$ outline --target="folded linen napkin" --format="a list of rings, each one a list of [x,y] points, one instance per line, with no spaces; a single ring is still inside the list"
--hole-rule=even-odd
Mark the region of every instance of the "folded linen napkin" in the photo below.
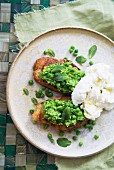
[[[57,27],[68,26],[78,26],[90,28],[100,32],[104,34],[113,40],[114,40],[114,2],[110,0],[77,0],[79,1],[63,4],[65,5],[57,5],[56,7],[46,8],[45,10],[28,13],[19,14],[15,15],[15,21],[14,19],[15,25],[16,34],[17,36],[19,41],[22,43],[28,42],[40,34],[44,32]]]
[[[30,41],[40,34],[44,32],[57,27],[68,26],[78,26],[90,28],[100,32],[104,34],[113,40],[114,40],[114,3],[110,0],[78,0],[80,1],[69,3],[67,3],[63,5],[59,5],[55,7],[49,8],[41,11],[37,11],[29,13],[19,14],[15,15],[15,28],[18,39],[21,43],[25,43]],[[114,143],[112,146],[98,154],[86,158],[70,159],[56,157],[55,162],[59,169],[60,170],[114,170]]]

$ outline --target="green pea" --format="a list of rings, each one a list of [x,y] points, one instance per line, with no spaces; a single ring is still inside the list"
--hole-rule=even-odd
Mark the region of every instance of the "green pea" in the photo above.
[[[89,131],[93,130],[93,126],[90,126],[88,127]]]
[[[74,141],[79,139],[78,138],[77,136],[73,136],[72,138]]]
[[[95,133],[94,138],[96,141],[99,137],[99,135],[97,134],[96,135]]]
[[[88,120],[88,124],[92,124],[93,120]]]
[[[67,56],[66,58],[65,56],[64,60],[68,60]]]
[[[32,120],[32,123],[35,124],[38,122],[36,120]]]
[[[78,56],[78,53],[74,52],[73,54],[75,57]]]
[[[78,49],[75,49],[73,55],[76,56],[78,55]]]
[[[94,121],[93,120],[92,125],[96,125],[96,121]]]
[[[54,139],[52,137],[50,140],[51,143],[54,143]]]
[[[79,144],[80,147],[83,146],[83,142],[80,141]]]
[[[35,105],[39,104],[38,103],[37,99],[35,98],[31,98],[32,103]]]
[[[77,115],[82,115],[82,111],[81,110],[77,112]]]
[[[77,113],[81,111],[80,110],[79,108],[76,108],[76,111]]]
[[[53,95],[53,93],[49,90],[47,89],[45,92],[46,96],[48,97],[52,97]]]
[[[30,109],[29,111],[32,115],[34,113],[34,109]]]
[[[75,50],[75,48],[76,47],[72,46],[69,48]]]
[[[88,124],[83,125],[84,128],[87,128],[91,125]]]
[[[59,134],[59,136],[64,136],[65,133],[62,131],[60,131]]]
[[[81,116],[77,116],[77,120],[81,121],[85,119],[85,118],[82,114]]]
[[[74,49],[76,50],[73,52],[78,53],[78,49]]]
[[[72,106],[76,109],[79,107],[74,105]]]
[[[71,53],[74,51],[71,47],[69,50],[70,54]]]
[[[89,63],[90,66],[94,64],[93,60],[92,62],[91,60]]]
[[[29,92],[27,88],[23,88],[23,91],[26,96],[30,95],[29,94]]]
[[[40,98],[42,93],[42,91],[40,90],[38,91],[36,91],[36,98]]]
[[[52,134],[50,133],[48,133],[48,138],[51,139],[52,139]]]
[[[30,86],[34,84],[33,80],[29,80],[28,83]]]
[[[42,98],[46,97],[45,96],[42,92],[41,97]]]
[[[50,126],[47,124],[43,124],[43,128],[46,129]]]
[[[76,118],[76,116],[74,115],[72,115],[72,119],[75,120]]]
[[[43,54],[46,55],[48,54],[47,50],[44,50]]]
[[[88,124],[96,125],[96,121],[90,120],[88,120]]]
[[[44,90],[47,88],[44,86],[43,85],[41,89]]]
[[[81,131],[77,129],[76,129],[75,133],[76,131],[76,135],[80,135]]]

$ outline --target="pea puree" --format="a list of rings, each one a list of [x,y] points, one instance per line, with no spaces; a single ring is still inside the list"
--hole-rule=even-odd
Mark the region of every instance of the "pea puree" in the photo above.
[[[41,78],[47,82],[49,84],[57,87],[58,90],[63,92],[64,93],[71,93],[74,89],[75,87],[81,79],[83,76],[84,78],[85,72],[81,70],[79,70],[75,68],[71,65],[73,63],[69,62],[67,62],[65,63],[60,65],[60,63],[55,64],[51,64],[51,65],[45,67],[42,72],[41,74]]]
[[[70,100],[67,101],[57,100],[50,99],[50,100],[44,102],[43,108],[44,110],[44,119],[48,120],[51,123],[55,125],[55,124],[62,125],[66,125],[68,127],[73,125],[77,125],[75,124],[79,121],[81,121],[85,119],[84,113],[83,115],[83,110],[78,106],[73,105],[72,101]]]

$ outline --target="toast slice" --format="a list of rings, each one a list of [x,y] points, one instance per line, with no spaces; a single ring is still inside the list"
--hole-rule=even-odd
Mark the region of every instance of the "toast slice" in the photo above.
[[[49,65],[58,63],[62,64],[67,62],[71,62],[70,60],[60,59],[60,60],[50,57],[43,57],[38,59],[37,59],[35,63],[34,62],[33,70],[33,74],[35,81],[44,86],[56,92],[62,93],[62,91],[59,91],[56,86],[53,86],[49,84],[45,81],[42,79],[41,78],[41,74],[44,68],[44,67],[49,66]],[[78,71],[79,69],[76,65],[72,63],[72,66],[76,68]]]
[[[42,103],[38,103],[38,105],[37,105],[35,110],[33,114],[32,115],[33,119],[37,122],[41,122],[41,123],[50,125],[51,126],[54,128],[58,129],[60,131],[69,131],[79,128],[83,125],[87,123],[88,119],[85,118],[84,120],[80,121],[77,122],[76,125],[70,126],[67,127],[64,123],[64,125],[57,125],[59,124],[53,125],[55,124],[49,123],[51,122],[45,119],[44,118],[44,110],[43,106],[44,102],[40,102]],[[72,99],[69,97],[60,97],[52,99],[55,100],[60,100],[67,101]]]

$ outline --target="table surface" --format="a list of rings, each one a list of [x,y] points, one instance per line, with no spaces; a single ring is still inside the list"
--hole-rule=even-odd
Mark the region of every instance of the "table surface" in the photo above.
[[[36,10],[39,10],[45,7],[49,7],[54,6],[60,3],[64,3],[69,1],[67,0],[0,0],[0,54],[0,170],[56,170],[57,168],[55,164],[54,163],[54,156],[52,156],[38,149],[33,146],[27,141],[26,141],[20,133],[15,127],[10,116],[10,114],[7,107],[6,94],[6,84],[7,80],[8,72],[14,59],[15,59],[17,53],[18,53],[17,49],[17,45],[18,43],[14,34],[14,27],[13,18],[14,14],[19,13],[23,13]],[[68,0],[71,1],[73,0]]]

